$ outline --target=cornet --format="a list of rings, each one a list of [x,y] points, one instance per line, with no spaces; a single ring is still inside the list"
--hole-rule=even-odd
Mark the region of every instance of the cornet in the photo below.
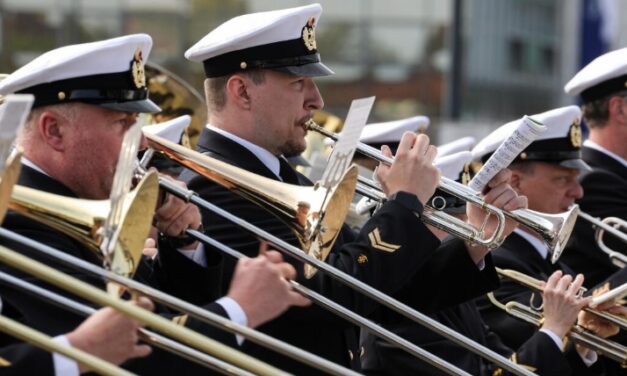
[[[540,235],[549,246],[549,251],[552,256],[550,260],[554,263],[558,260],[572,232],[579,210],[578,206],[574,205],[567,212],[555,215],[542,213],[527,209],[520,209],[512,211],[501,210],[484,202],[476,192],[469,188],[443,176],[437,188],[445,192],[482,208],[495,215],[499,220],[499,226],[504,226],[504,215],[527,227]],[[494,236],[489,239],[477,239],[476,235],[481,233],[481,229],[467,228],[468,224],[463,228],[459,228],[459,221],[453,220],[451,216],[446,215],[443,220],[441,215],[436,218],[432,218],[433,211],[429,211],[426,215],[422,215],[426,223],[432,224],[444,231],[474,243],[494,247],[498,246],[499,238]],[[358,152],[377,161],[390,165],[394,162],[393,158],[386,157],[378,150],[366,144],[360,143],[357,148]],[[319,126],[310,120],[306,123],[307,129],[315,131],[334,140],[338,138],[337,134],[331,132]],[[374,184],[367,184],[371,191]]]
[[[279,250],[329,275],[336,280],[352,288],[377,302],[386,306],[398,313],[438,333],[446,338],[516,374],[527,375],[533,374],[489,349],[465,337],[403,303],[390,297],[355,278],[298,249],[285,241],[202,199],[193,192],[181,188],[173,184],[168,185],[168,181],[161,181],[162,186],[166,191],[222,217],[272,244]],[[235,183],[223,178],[213,170],[213,162],[206,165],[202,163],[209,158],[198,153],[184,148],[180,146],[152,136],[146,135],[149,140],[149,146],[154,148],[189,168],[214,181],[228,188]],[[433,361],[443,361],[434,357],[426,358],[420,358],[446,372],[461,372],[451,365],[443,366]],[[194,230],[187,230],[188,234],[203,235]]]
[[[616,342],[605,339],[594,334],[582,327],[576,325],[569,331],[568,335],[572,340],[589,348],[619,363],[624,367],[627,367],[627,347]],[[486,294],[489,299],[494,305],[515,317],[538,327],[542,325],[543,318],[541,312],[530,307],[515,301],[511,301],[504,304],[500,302],[495,298],[493,293]],[[535,291],[542,292],[541,281],[513,270],[496,269],[500,276],[511,279]],[[625,319],[611,314],[586,307],[584,310],[603,318],[625,329]]]
[[[579,216],[596,226],[595,237],[598,247],[607,254],[613,264],[620,268],[624,268],[627,264],[627,255],[624,254],[613,249],[606,245],[603,239],[606,231],[619,239],[627,245],[627,234],[623,231],[627,229],[627,221],[616,217],[608,217],[601,220],[581,211]]]

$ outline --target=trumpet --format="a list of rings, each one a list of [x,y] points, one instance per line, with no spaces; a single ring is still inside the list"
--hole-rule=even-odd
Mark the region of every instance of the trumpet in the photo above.
[[[627,347],[616,342],[597,336],[586,329],[578,325],[574,325],[571,329],[568,335],[573,341],[584,346],[617,362],[623,367],[627,367]],[[515,301],[511,301],[504,304],[497,300],[492,292],[487,294],[489,300],[497,307],[515,317],[538,327],[542,325],[543,320],[542,313],[530,307]],[[539,285],[540,281],[515,271],[509,270],[496,269],[500,275],[511,279],[537,291],[542,291]],[[617,319],[607,319],[616,324],[618,317],[606,313],[586,308],[583,309],[601,317],[613,316]]]
[[[489,349],[463,336],[440,323],[374,288],[310,255],[302,250],[234,215],[201,198],[193,192],[179,187],[162,178],[159,183],[166,191],[222,217],[242,228],[269,242],[279,250],[298,260],[319,270],[326,273],[333,278],[370,298],[419,324],[431,329],[444,337],[516,374],[523,375],[531,375],[532,373]],[[225,185],[225,179],[216,174],[212,169],[213,161],[208,157],[152,135],[146,135],[150,147],[165,154],[176,161],[219,184],[235,190],[239,187],[231,188],[235,181],[228,181]],[[451,365],[443,366],[437,362],[444,362],[432,356],[420,358],[446,372],[464,372]],[[191,236],[199,236],[203,233],[193,230],[186,230]]]
[[[543,292],[542,281],[517,271],[509,269],[496,268],[497,272],[501,277],[510,279],[534,291],[539,292]],[[627,329],[627,319],[620,316],[615,315],[589,307],[584,307],[583,310],[616,325],[621,329]],[[579,293],[581,294],[585,293],[586,289],[582,287]]]
[[[627,234],[622,229],[627,230],[627,221],[616,217],[608,217],[601,220],[586,213],[580,211],[579,216],[592,224],[596,227],[595,235],[595,239],[600,249],[606,253],[614,265],[620,268],[624,268],[627,264],[627,255],[614,250],[605,244],[603,239],[606,232],[611,234],[627,244]]]
[[[468,187],[442,176],[438,188],[443,191],[466,201],[471,204],[481,207],[497,217],[499,221],[499,226],[504,226],[504,215],[527,227],[540,235],[544,241],[548,244],[552,262],[555,263],[559,258],[569,238],[575,224],[579,209],[577,205],[573,205],[568,211],[560,214],[546,214],[527,209],[519,209],[512,211],[505,211],[485,203],[478,194]],[[500,238],[478,240],[474,235],[481,233],[481,229],[459,228],[459,222],[454,220],[451,216],[439,217],[436,223],[428,222],[433,220],[423,215],[425,222],[432,224],[442,230],[476,244],[483,244],[489,247],[498,247]],[[360,143],[357,148],[358,152],[385,164],[391,165],[395,160],[385,156],[378,150],[368,145]],[[308,130],[313,130],[337,141],[338,135],[321,127],[310,120],[306,125]],[[376,185],[363,180],[358,181],[366,185],[371,191]],[[429,215],[434,212],[430,210]]]

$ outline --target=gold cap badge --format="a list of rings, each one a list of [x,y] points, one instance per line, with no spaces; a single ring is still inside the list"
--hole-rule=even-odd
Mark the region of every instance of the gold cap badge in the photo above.
[[[569,132],[570,136],[570,140],[573,147],[578,148],[582,147],[582,133],[579,122],[579,119],[575,119],[570,128]]]
[[[135,51],[133,59],[131,63],[131,72],[134,85],[138,88],[142,88],[146,86],[146,81],[141,48],[140,50],[139,48]]]
[[[311,17],[303,28],[302,32],[302,36],[304,44],[308,51],[314,51],[317,47],[315,37],[315,29],[314,31],[315,18]]]

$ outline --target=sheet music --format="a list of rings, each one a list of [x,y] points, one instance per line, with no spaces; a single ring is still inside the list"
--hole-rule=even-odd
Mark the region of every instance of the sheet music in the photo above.
[[[334,147],[326,168],[322,176],[321,185],[326,188],[330,188],[338,184],[341,180],[343,174],[350,165],[358,143],[360,135],[366,123],[375,99],[375,97],[370,97],[366,98],[353,100],[341,133]]]
[[[520,120],[516,129],[503,142],[486,162],[480,170],[469,183],[469,187],[478,192],[482,192],[485,187],[492,178],[500,171],[510,165],[517,155],[534,141],[540,134],[546,130],[547,127],[526,115]]]
[[[13,144],[19,129],[25,123],[34,101],[34,96],[30,94],[13,94],[4,97],[4,102],[0,107],[0,171],[4,171],[5,164],[13,148]]]

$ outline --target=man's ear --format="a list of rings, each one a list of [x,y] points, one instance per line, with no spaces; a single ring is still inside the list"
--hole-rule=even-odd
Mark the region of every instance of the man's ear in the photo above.
[[[55,113],[51,111],[44,111],[38,117],[35,125],[39,134],[43,141],[56,151],[63,151],[65,147],[64,139],[65,129],[61,124],[63,120]]]
[[[524,180],[524,173],[517,169],[510,169],[512,174],[509,183],[512,188],[517,192],[520,192],[521,188],[522,181]]]
[[[229,78],[226,84],[226,93],[225,93],[228,98],[228,100],[237,106],[243,109],[249,109],[251,105],[250,95],[249,90],[249,81],[246,77],[241,75],[235,74]]]
[[[608,110],[610,118],[620,120],[623,124],[627,123],[627,110],[625,110],[623,104],[624,98],[619,96],[615,96],[610,98],[608,102]]]

